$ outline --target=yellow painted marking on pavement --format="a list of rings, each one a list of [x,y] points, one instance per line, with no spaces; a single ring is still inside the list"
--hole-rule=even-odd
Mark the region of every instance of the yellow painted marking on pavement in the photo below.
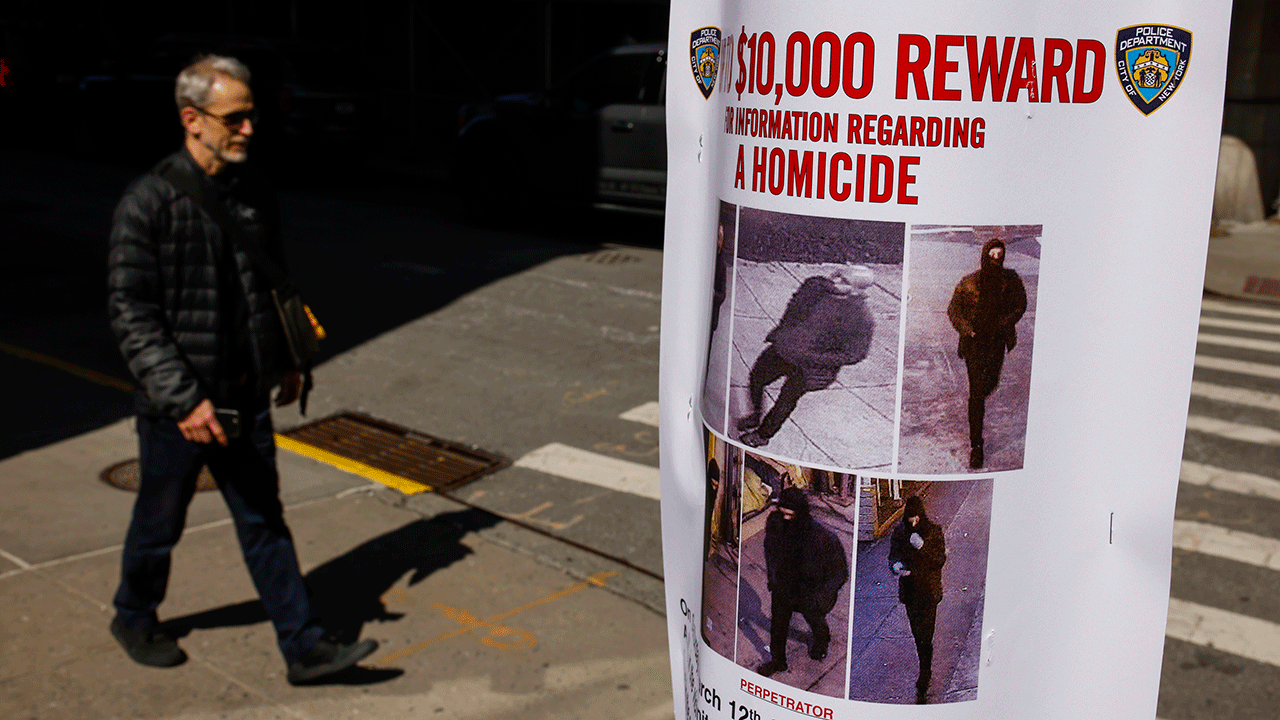
[[[275,434],[276,443],[279,447],[359,476],[381,483],[408,495],[432,490],[430,486],[403,477],[298,441],[280,434]]]
[[[592,587],[604,587],[606,579],[618,575],[616,570],[592,575],[585,580],[562,590],[503,613],[484,620],[479,620],[474,623],[465,623],[463,627],[443,634],[436,637],[390,654],[376,661],[376,665],[383,666],[438,643],[465,635],[479,628],[492,628],[500,621],[523,612]]]
[[[133,384],[109,375],[86,368],[37,352],[6,343],[0,342],[0,351],[28,360],[49,366],[58,369],[94,383],[126,392],[131,392],[135,389]]]
[[[521,514],[501,514],[504,518],[512,520],[521,520],[529,522],[535,522],[546,526],[554,530],[562,531],[576,524],[585,518],[583,515],[577,515],[572,519],[565,523],[561,523],[543,519],[535,516],[555,506],[555,502],[547,501],[534,508]]]
[[[529,632],[481,620],[471,613],[462,609],[436,604],[432,606],[446,617],[464,626],[472,629],[487,628],[490,634],[479,639],[481,643],[490,647],[509,649],[519,649],[531,647],[537,644],[537,639]],[[493,638],[505,638],[509,636],[515,636],[511,642],[501,642]]]

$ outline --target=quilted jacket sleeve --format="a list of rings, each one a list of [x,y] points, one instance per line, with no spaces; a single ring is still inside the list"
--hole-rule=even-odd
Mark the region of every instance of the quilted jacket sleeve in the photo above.
[[[197,376],[179,348],[163,309],[164,291],[160,270],[161,247],[158,240],[167,203],[160,178],[149,176],[136,181],[123,196],[114,213],[109,243],[108,268],[108,312],[112,328],[129,368],[153,407],[177,420],[185,417],[207,396]]]

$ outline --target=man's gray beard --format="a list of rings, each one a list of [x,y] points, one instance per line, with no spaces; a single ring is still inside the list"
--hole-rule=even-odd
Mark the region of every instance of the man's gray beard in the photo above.
[[[244,152],[239,157],[232,157],[228,155],[225,149],[218,149],[203,139],[197,140],[205,149],[225,163],[234,164],[242,163],[247,161],[247,145]]]

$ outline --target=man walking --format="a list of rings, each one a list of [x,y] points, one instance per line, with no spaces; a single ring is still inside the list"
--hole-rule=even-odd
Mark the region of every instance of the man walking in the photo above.
[[[826,616],[835,606],[839,592],[848,580],[850,560],[836,535],[812,517],[807,493],[797,487],[782,490],[775,510],[766,521],[764,549],[768,588],[771,598],[770,615],[770,659],[757,668],[757,672],[767,677],[789,669],[786,647],[793,613],[800,613],[809,625],[812,635],[809,656],[817,661],[826,658],[831,635]]]
[[[875,323],[866,307],[864,295],[873,278],[869,267],[855,265],[839,269],[826,276],[816,276],[806,279],[792,296],[779,323],[764,339],[769,344],[753,364],[748,380],[750,411],[737,422],[741,442],[752,447],[764,446],[780,429],[805,393],[826,388],[834,382],[841,367],[862,361],[868,353]],[[763,415],[764,389],[780,378],[786,378],[769,413]]]
[[[205,56],[183,70],[177,78],[175,96],[185,134],[184,146],[130,186],[114,212],[109,251],[109,316],[121,350],[138,384],[136,400],[140,456],[140,486],[125,544],[111,632],[134,661],[156,667],[179,665],[187,658],[174,639],[159,629],[156,609],[165,596],[172,548],[181,535],[200,469],[207,464],[230,510],[249,572],[274,627],[291,683],[307,683],[350,667],[377,649],[373,639],[345,645],[326,638],[313,611],[280,502],[269,394],[277,384],[276,405],[287,405],[299,397],[303,380],[291,367],[270,285],[262,270],[201,205],[212,200],[239,224],[239,235],[280,266],[284,266],[274,197],[245,161],[257,118],[247,67],[231,57]],[[165,178],[171,178],[202,195],[195,198]]]
[[[919,671],[916,686],[916,704],[924,704],[932,674],[933,640],[936,623],[937,606],[942,598],[942,568],[946,560],[945,540],[941,527],[927,519],[923,502],[918,496],[911,496],[906,501],[902,520],[892,535],[888,559],[892,569],[899,579],[899,600],[905,606],[911,631],[917,648]]]
[[[956,286],[947,311],[952,325],[959,334],[958,354],[966,363],[969,389],[968,416],[970,435],[970,468],[977,469],[985,465],[984,430],[986,400],[994,391],[999,381],[1005,354],[1013,349],[1017,343],[1016,324],[1025,312],[1027,305],[1026,290],[1020,277],[1014,270],[1003,267],[1007,248],[999,238],[993,238],[983,246],[979,270],[964,277]]]

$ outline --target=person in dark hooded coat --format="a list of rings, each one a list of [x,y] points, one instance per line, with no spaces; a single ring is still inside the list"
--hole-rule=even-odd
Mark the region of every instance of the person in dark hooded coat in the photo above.
[[[788,669],[786,649],[792,615],[797,612],[803,615],[812,632],[812,643],[809,650],[810,657],[817,660],[826,658],[831,635],[826,616],[835,606],[839,592],[849,579],[849,557],[836,535],[812,517],[807,494],[799,488],[786,488],[781,493],[776,508],[768,517],[765,530],[764,549],[768,588],[771,596],[770,637],[770,659],[756,670],[766,677]]]
[[[981,468],[986,463],[983,433],[986,400],[994,391],[999,381],[1005,354],[1013,349],[1017,343],[1016,324],[1026,311],[1027,299],[1024,284],[1016,271],[1003,267],[1006,254],[1005,242],[993,237],[983,246],[980,269],[964,277],[956,286],[947,311],[951,323],[959,335],[958,354],[966,363],[969,389],[968,418],[970,433],[970,468]]]
[[[737,422],[741,442],[753,448],[767,444],[791,414],[802,394],[831,386],[843,366],[860,362],[868,355],[875,323],[865,303],[865,290],[873,281],[871,269],[854,264],[827,275],[807,278],[792,296],[779,323],[764,339],[770,345],[758,356],[749,374],[748,385],[750,411]],[[772,408],[762,416],[764,389],[782,377],[786,379]]]
[[[912,496],[907,499],[902,519],[892,534],[888,559],[892,569],[899,579],[899,601],[904,604],[919,658],[919,673],[917,681],[917,702],[923,704],[932,675],[933,639],[936,622],[937,607],[942,597],[942,568],[946,561],[945,539],[941,527],[928,519],[921,497]]]

